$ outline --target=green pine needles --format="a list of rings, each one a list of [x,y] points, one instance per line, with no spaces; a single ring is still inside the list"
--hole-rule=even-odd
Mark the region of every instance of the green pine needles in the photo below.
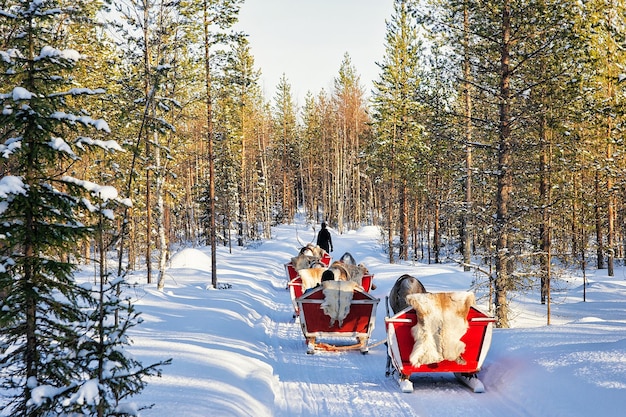
[[[123,279],[107,275],[102,256],[99,283],[93,287],[82,285],[74,279],[78,261],[81,257],[80,242],[95,240],[101,254],[106,250],[102,236],[111,221],[114,206],[120,202],[116,191],[75,177],[73,167],[83,153],[97,150],[106,153],[121,149],[115,142],[99,139],[110,130],[104,120],[92,118],[85,109],[75,107],[103,91],[77,87],[71,73],[83,57],[67,45],[75,20],[84,25],[92,16],[82,8],[83,2],[43,1],[5,1],[0,12],[0,30],[3,34],[5,50],[0,50],[0,136],[0,287],[0,409],[12,416],[105,415],[125,416],[138,414],[138,407],[125,404],[124,399],[139,392],[145,385],[144,376],[161,374],[159,368],[164,362],[145,367],[125,353],[123,347],[129,344],[126,332],[139,321],[131,302],[118,297]],[[88,132],[96,132],[94,137],[86,136]]]

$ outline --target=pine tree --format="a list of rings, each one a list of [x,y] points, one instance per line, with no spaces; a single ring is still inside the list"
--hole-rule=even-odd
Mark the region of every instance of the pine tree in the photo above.
[[[326,220],[335,222],[337,218],[337,199],[343,199],[344,195],[339,196],[333,179],[336,175],[336,171],[332,167],[336,158],[337,138],[337,117],[336,106],[323,88],[318,95],[314,97],[310,91],[305,98],[305,105],[301,111],[302,119],[302,126],[299,146],[301,158],[303,191],[304,204],[312,220],[319,222]]]
[[[161,367],[171,363],[171,359],[162,361],[146,366],[123,350],[129,345],[128,330],[141,322],[140,313],[135,310],[130,297],[120,297],[119,294],[126,294],[130,286],[122,278],[107,271],[107,255],[117,240],[114,234],[107,241],[107,231],[114,226],[114,213],[121,202],[114,187],[101,187],[85,182],[87,188],[92,189],[94,220],[93,233],[97,247],[98,281],[89,289],[92,298],[96,303],[92,309],[85,309],[89,319],[83,323],[77,323],[77,327],[82,335],[79,345],[80,356],[83,373],[83,380],[64,403],[63,407],[64,411],[81,415],[106,416],[137,416],[141,410],[152,406],[140,406],[126,400],[142,391],[147,384],[146,376],[161,376]]]
[[[581,62],[592,65],[586,67],[584,90],[587,101],[580,113],[586,122],[584,135],[591,141],[592,153],[594,160],[596,205],[595,209],[596,223],[596,238],[597,268],[607,268],[608,276],[613,276],[615,256],[621,250],[617,247],[618,223],[617,217],[620,212],[618,190],[624,187],[624,165],[623,126],[626,113],[623,97],[624,68],[626,64],[626,52],[623,46],[626,41],[626,6],[622,0],[598,0],[586,2],[582,6],[584,19],[579,24],[580,36],[585,38],[587,55],[581,58]]]
[[[549,273],[550,231],[550,209],[557,198],[549,195],[550,167],[560,158],[550,155],[551,140],[556,145],[566,145],[568,140],[563,132],[569,116],[564,110],[574,98],[570,82],[579,75],[575,73],[578,57],[574,52],[580,44],[571,27],[576,15],[580,12],[579,3],[538,0],[530,2],[509,1],[497,2],[478,2],[470,0],[444,0],[434,2],[441,8],[430,15],[429,25],[450,39],[453,57],[465,64],[462,72],[460,65],[456,72],[464,84],[462,88],[467,92],[470,81],[473,90],[471,115],[466,104],[463,118],[466,123],[464,137],[479,145],[477,154],[484,171],[496,174],[483,176],[487,179],[484,210],[494,212],[493,220],[474,218],[473,223],[484,221],[491,223],[493,235],[484,234],[485,247],[491,247],[489,240],[494,241],[496,272],[494,281],[496,293],[495,303],[499,326],[508,327],[508,293],[524,280],[514,271],[522,262],[522,248],[531,252],[523,243],[536,231],[539,238],[529,238],[535,242],[539,241],[540,274],[544,287]]]
[[[300,144],[298,138],[298,128],[296,116],[296,108],[291,90],[291,85],[284,73],[277,86],[274,101],[275,105],[274,110],[275,119],[274,121],[276,162],[280,162],[280,167],[277,166],[277,172],[282,172],[282,178],[280,181],[281,192],[280,206],[280,215],[285,219],[292,219],[296,211],[296,195],[294,191],[301,188],[298,183],[298,168],[300,164]]]
[[[335,161],[333,172],[336,179],[337,198],[335,199],[337,206],[337,228],[341,234],[344,230],[344,224],[352,221],[361,222],[363,209],[361,199],[360,155],[369,130],[370,121],[367,112],[363,89],[356,69],[352,64],[349,54],[345,53],[338,74],[334,81],[333,102],[336,109],[337,137],[333,145],[334,149]]]
[[[206,212],[208,221],[207,228],[209,232],[209,243],[211,247],[211,284],[213,288],[217,288],[217,274],[216,247],[217,243],[216,228],[216,209],[215,205],[216,193],[216,182],[214,154],[215,131],[214,122],[215,117],[213,108],[215,100],[216,88],[214,84],[215,69],[220,66],[216,59],[216,53],[213,49],[218,45],[226,45],[239,38],[239,34],[228,32],[237,21],[241,0],[204,0],[191,7],[190,16],[195,16],[200,25],[197,29],[198,37],[201,41],[202,56],[200,60],[204,68],[203,80],[204,90],[202,99],[205,105],[205,121],[208,167],[208,183],[206,187],[208,196],[205,200],[207,204]]]
[[[309,217],[317,220],[317,214],[321,207],[322,185],[321,186],[323,176],[320,171],[319,164],[324,158],[319,157],[321,152],[320,148],[322,137],[322,114],[315,96],[309,91],[305,97],[305,103],[301,111],[302,122],[301,141],[302,153],[303,157],[302,162],[303,180],[303,205]]]
[[[92,330],[97,327],[90,312],[104,307],[85,286],[76,281],[75,274],[81,254],[79,242],[92,236],[95,230],[88,223],[93,212],[97,216],[109,216],[110,212],[91,201],[104,198],[111,191],[77,177],[74,169],[82,154],[94,149],[108,152],[121,149],[116,142],[102,139],[110,130],[106,121],[92,117],[85,107],[76,107],[88,97],[101,94],[104,90],[84,88],[76,84],[71,72],[84,56],[62,43],[73,24],[85,25],[93,22],[93,8],[83,9],[83,2],[39,1],[28,2],[16,1],[3,3],[1,27],[16,36],[6,38],[7,49],[0,51],[1,80],[6,89],[0,96],[3,111],[0,115],[1,151],[3,158],[1,165],[3,176],[0,181],[0,287],[7,295],[0,302],[1,353],[0,358],[0,386],[7,395],[1,404],[4,410],[15,416],[65,415],[82,408],[81,404],[97,402],[101,410],[112,410],[119,405],[118,400],[134,394],[142,387],[141,375],[153,373],[154,368],[142,368],[137,362],[127,359],[119,349],[114,349],[121,376],[105,381],[107,375],[101,373],[94,379],[90,350],[85,348],[84,342],[95,335]],[[100,328],[101,344],[108,338],[111,346],[128,344],[121,330]],[[111,392],[102,387],[111,383],[121,385]],[[103,389],[91,397],[93,385]],[[119,411],[119,415],[132,415],[136,413]],[[109,289],[105,291],[111,298],[116,294]],[[84,135],[89,131],[96,131],[93,137]]]
[[[421,45],[414,20],[411,15],[411,9],[415,4],[412,0],[395,0],[394,5],[394,14],[387,24],[386,43],[386,52],[383,62],[379,64],[381,71],[380,79],[376,81],[373,96],[373,117],[377,140],[372,144],[370,164],[386,185],[384,193],[387,204],[389,259],[393,263],[393,238],[396,227],[395,218],[399,219],[400,239],[399,257],[406,260],[408,256],[408,212],[409,182],[414,180],[417,165],[416,157],[424,147],[420,122],[420,105],[417,93],[419,89],[422,68],[419,61]],[[398,215],[396,216],[396,198],[398,198]]]
[[[220,80],[222,94],[218,96],[218,106],[223,123],[217,122],[221,135],[226,139],[220,142],[227,145],[233,166],[231,170],[232,174],[232,200],[227,203],[228,207],[232,207],[232,217],[236,218],[237,228],[237,245],[242,247],[250,236],[254,219],[249,214],[253,214],[258,202],[253,200],[252,185],[255,181],[254,158],[255,154],[250,127],[254,121],[255,106],[260,96],[260,91],[258,84],[260,72],[254,68],[254,61],[247,40],[241,39],[238,45],[227,56],[227,61],[224,71],[224,75]],[[221,193],[220,202],[228,201],[225,193]]]

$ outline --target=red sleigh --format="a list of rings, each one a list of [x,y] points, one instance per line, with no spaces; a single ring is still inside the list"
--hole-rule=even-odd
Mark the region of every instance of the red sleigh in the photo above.
[[[316,348],[323,348],[327,350],[342,350],[342,348],[357,348],[364,354],[368,352],[368,344],[371,333],[374,328],[376,310],[379,300],[360,288],[354,289],[349,311],[343,320],[333,322],[324,312],[321,307],[325,298],[322,286],[317,286],[296,299],[301,327],[307,342],[307,353],[312,354]],[[318,339],[337,339],[357,339],[358,345],[345,345],[341,346],[323,343],[318,343]]]
[[[412,365],[409,359],[414,345],[414,340],[411,330],[417,323],[417,317],[416,312],[412,307],[408,307],[391,317],[386,317],[385,322],[387,337],[388,354],[387,375],[391,374],[390,365],[394,367],[400,377],[399,382],[403,392],[413,392],[413,385],[409,378],[414,373],[452,372],[462,382],[467,385],[475,392],[484,392],[484,384],[476,377],[483,364],[491,343],[493,323],[496,319],[473,306],[469,310],[467,317],[469,328],[460,340],[466,344],[465,352],[461,355],[465,363],[459,363],[455,361],[444,360],[438,363],[426,364],[416,367]]]

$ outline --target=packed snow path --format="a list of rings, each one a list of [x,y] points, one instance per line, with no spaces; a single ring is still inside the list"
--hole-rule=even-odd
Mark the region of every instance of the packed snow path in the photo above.
[[[142,411],[142,416],[384,416],[463,416],[621,416],[626,405],[626,284],[625,277],[596,280],[587,289],[591,301],[582,304],[580,283],[573,279],[562,284],[562,293],[553,298],[560,304],[553,306],[553,326],[545,326],[545,308],[536,303],[537,294],[527,294],[514,301],[516,329],[494,330],[493,343],[480,376],[486,387],[486,393],[474,394],[449,374],[413,375],[414,393],[401,393],[396,380],[385,376],[386,353],[384,344],[373,347],[365,356],[358,351],[322,352],[308,355],[300,326],[293,318],[293,309],[286,286],[285,264],[298,250],[295,226],[284,226],[276,229],[272,240],[253,248],[218,248],[218,280],[225,289],[210,289],[210,249],[183,249],[172,257],[164,292],[159,292],[138,273],[134,278],[140,285],[132,292],[145,322],[132,330],[132,352],[146,364],[171,357],[174,363],[163,368],[163,377],[151,379],[147,388],[133,400],[142,405],[154,404],[154,408]],[[377,228],[366,229],[335,237],[335,258],[349,251],[373,273],[378,288],[371,293],[381,299],[370,344],[384,340],[385,298],[398,275],[409,273],[419,278],[430,291],[467,290],[475,278],[471,273],[463,273],[453,265],[432,265],[388,264],[379,246]]]

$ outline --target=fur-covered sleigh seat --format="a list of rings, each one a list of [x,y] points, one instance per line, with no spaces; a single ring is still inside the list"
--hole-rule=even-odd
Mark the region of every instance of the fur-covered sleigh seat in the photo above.
[[[353,281],[325,281],[321,283],[323,287],[324,300],[321,305],[324,314],[330,317],[330,326],[333,326],[337,320],[340,328],[343,325],[343,321],[349,313],[353,297],[354,291],[359,285]]]
[[[424,364],[438,363],[444,360],[455,361],[460,364],[464,363],[462,355],[465,350],[465,343],[460,340],[467,331],[468,327],[467,315],[471,306],[475,303],[475,295],[470,292],[443,292],[439,293],[429,293],[411,294],[406,297],[407,301],[415,310],[417,314],[417,324],[411,329],[414,340],[414,346],[409,358],[412,365],[418,367]]]
[[[317,267],[315,268],[307,268],[299,270],[298,273],[301,278],[302,286],[302,290],[305,291],[308,289],[313,288],[320,284],[321,282],[322,275],[326,268]]]

